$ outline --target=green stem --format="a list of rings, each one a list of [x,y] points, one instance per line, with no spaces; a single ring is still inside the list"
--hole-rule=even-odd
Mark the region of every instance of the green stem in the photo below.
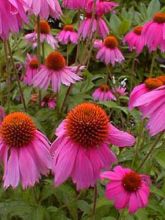
[[[164,132],[163,132],[159,134],[153,143],[149,151],[144,158],[139,166],[137,170],[140,170],[144,165],[149,158],[155,148],[163,136],[164,134]]]
[[[153,76],[154,64],[155,64],[156,52],[153,52],[152,60],[151,65],[149,77],[152,77]]]
[[[97,188],[97,183],[94,188],[94,192],[93,203],[92,215],[92,219],[95,219],[96,208],[97,200],[98,191]]]
[[[18,72],[15,65],[13,57],[12,52],[10,45],[10,43],[11,42],[7,41],[8,49],[9,54],[13,70],[14,70],[14,72],[17,82],[20,94],[24,109],[25,113],[27,110],[27,109],[24,96],[20,81]]]

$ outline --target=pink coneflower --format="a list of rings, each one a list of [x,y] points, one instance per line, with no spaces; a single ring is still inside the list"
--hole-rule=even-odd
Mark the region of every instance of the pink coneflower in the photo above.
[[[102,15],[108,13],[109,13],[115,9],[119,4],[115,2],[107,0],[96,0],[96,4],[95,8],[97,16],[98,15]],[[92,13],[92,12],[94,9],[94,0],[88,0],[88,2],[86,6],[86,10],[88,13]]]
[[[146,117],[149,119],[147,125],[147,127],[151,136],[153,136],[165,130],[165,121],[161,119],[164,117],[165,111],[165,76],[159,76],[161,77],[147,79],[144,83],[135,87],[130,95],[129,108],[132,109],[135,107],[138,107],[140,111],[141,111],[144,118]]]
[[[56,100],[53,96],[49,95],[48,95],[44,97],[41,103],[41,106],[44,107],[48,107],[50,109],[54,109],[56,106]]]
[[[71,66],[67,66],[66,64],[66,60],[65,59],[61,53],[57,51],[50,53],[47,57],[45,61],[45,65],[41,65],[40,71],[37,73],[33,79],[33,85],[40,88],[47,89],[50,83],[54,92],[58,92],[60,90],[61,84],[63,84],[67,86],[70,86],[71,84],[81,80],[82,78],[79,76],[77,75],[81,72],[80,71],[84,69],[84,67]]]
[[[30,13],[34,13],[37,17],[38,14],[41,18],[46,19],[48,19],[49,16],[53,17],[55,19],[59,19],[62,14],[62,11],[59,3],[58,0],[29,0],[24,0],[27,4],[27,9]]]
[[[98,16],[96,15],[93,19],[92,17],[92,13],[87,13],[85,18],[84,19],[81,23],[78,31],[79,37],[83,37],[81,38],[84,39],[84,40],[89,37],[91,38],[96,31],[100,36],[104,38],[105,37],[109,34],[109,28],[108,28],[106,23],[102,17],[103,16]]]
[[[120,87],[116,87],[112,89],[113,93],[117,96],[125,96],[127,94],[126,89],[126,87],[118,86]]]
[[[11,186],[14,188],[18,186],[20,182],[25,189],[29,186],[33,186],[41,178],[41,174],[46,175],[51,167],[51,157],[49,151],[49,144],[46,137],[39,131],[37,130],[35,125],[31,119],[28,115],[22,112],[16,112],[10,114],[5,117],[1,125],[0,130],[0,158],[4,163],[4,174],[3,178],[4,182],[4,187],[7,188]]]
[[[165,13],[163,13],[159,12],[155,14],[152,20],[146,23],[143,28],[142,34],[144,38],[145,43],[151,52],[157,50],[158,48],[162,51],[160,52],[165,52],[165,38],[164,34],[165,18]]]
[[[50,26],[47,21],[43,20],[41,20],[40,23],[40,42],[42,43],[46,42],[47,43],[54,49],[56,49],[58,47],[58,43],[57,41],[50,32],[51,30]],[[32,33],[25,35],[25,39],[29,42],[33,44],[33,47],[36,47],[37,45],[37,28],[36,28],[33,33]]]
[[[108,144],[113,144],[120,147],[131,146],[135,143],[135,138],[131,135],[126,132],[121,131],[116,128],[110,123],[107,115],[105,111],[100,107],[94,104],[90,103],[84,103],[77,106],[70,111],[65,119],[56,130],[56,134],[57,138],[54,142],[51,147],[51,152],[53,156],[53,171],[55,175],[55,185],[58,186],[65,182],[70,176],[76,185],[78,190],[94,186],[96,182],[99,177],[100,171],[105,168],[109,168],[112,163],[116,161],[116,157],[110,149]]]
[[[70,9],[84,9],[88,0],[63,0],[63,6]]]
[[[39,70],[39,64],[38,60],[36,56],[32,56],[29,54],[27,54],[26,64],[25,71],[25,75],[23,81],[24,83],[28,85],[32,85],[32,80],[33,78]]]
[[[78,40],[78,34],[74,29],[73,25],[64,25],[63,30],[58,33],[57,37],[58,41],[62,44],[67,44],[71,43],[73,44],[77,44]]]
[[[25,13],[24,6],[24,2],[21,0],[0,0],[0,37],[3,39],[5,39],[9,37],[10,32],[19,32],[19,30],[23,22],[27,22],[27,17]]]
[[[98,88],[96,89],[92,95],[94,100],[97,101],[95,100],[101,101],[105,101],[116,100],[116,98],[113,94],[110,88],[107,84],[103,84]]]
[[[142,31],[143,27],[141,26],[137,26],[124,37],[124,43],[127,43],[129,46],[130,50],[134,50],[135,49],[137,54],[140,54],[142,51],[145,45],[144,38],[142,36]]]
[[[106,65],[111,64],[114,66],[116,62],[117,63],[121,63],[124,59],[124,58],[121,52],[118,47],[118,43],[117,39],[113,36],[109,36],[105,38],[103,42],[100,40],[96,40],[94,44],[94,47],[98,49],[98,51],[96,57],[99,61],[100,60],[106,64]]]
[[[101,178],[104,179],[108,179],[110,182],[107,184],[106,189],[106,197],[114,202],[116,209],[121,209],[128,208],[130,214],[131,213],[135,213],[138,209],[146,207],[148,203],[148,199],[150,192],[150,180],[149,176],[143,175],[144,174],[139,174],[129,168],[124,168],[120,166],[116,166],[113,170],[114,171],[106,171],[101,174]]]

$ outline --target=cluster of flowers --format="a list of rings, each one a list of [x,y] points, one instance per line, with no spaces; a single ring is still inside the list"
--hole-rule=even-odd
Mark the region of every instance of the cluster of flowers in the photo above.
[[[129,147],[134,145],[135,139],[131,134],[118,130],[110,121],[105,111],[97,105],[92,103],[82,103],[71,110],[56,130],[56,140],[52,143],[38,130],[31,118],[27,114],[20,112],[12,113],[3,118],[0,128],[0,158],[4,165],[4,174],[3,179],[5,188],[12,186],[14,189],[20,182],[24,188],[31,186],[38,182],[42,175],[47,175],[51,170],[55,177],[54,180],[55,186],[59,186],[70,177],[75,184],[78,190],[86,188],[93,187],[100,178],[109,180],[106,190],[106,197],[114,201],[115,207],[119,209],[128,208],[130,213],[134,213],[138,209],[146,206],[148,202],[150,180],[148,176],[142,175],[128,168],[117,166],[111,171],[106,171],[102,173],[103,170],[108,170],[117,159],[115,155],[109,147],[110,144],[120,147]],[[28,22],[27,14],[34,14],[41,17],[40,24],[35,28],[34,32],[25,36],[26,40],[32,43],[35,48],[37,45],[37,34],[40,30],[40,43],[46,42],[51,45],[53,49],[57,49],[58,43],[65,44],[71,43],[77,44],[80,38],[83,40],[92,38],[93,34],[96,33],[103,39],[94,41],[94,46],[98,51],[96,57],[107,65],[111,64],[120,63],[125,59],[119,48],[119,43],[115,36],[109,35],[109,29],[104,19],[104,15],[114,10],[118,5],[117,3],[101,0],[63,0],[63,6],[72,9],[83,9],[85,14],[77,33],[72,24],[64,25],[63,30],[55,37],[52,36],[50,27],[46,20],[50,15],[57,20],[63,14],[58,0],[39,0],[35,1],[23,0],[0,0],[0,8],[1,12],[0,19],[0,37],[6,40],[9,36],[10,32],[18,32],[23,22]],[[76,66],[68,66],[67,62],[62,54],[57,50],[50,53],[46,58],[44,64],[41,65],[37,57],[29,54],[27,55],[26,70],[24,81],[27,85],[33,85],[37,87],[47,89],[50,84],[54,92],[58,92],[62,84],[68,86],[82,79],[79,75],[84,68],[82,65]],[[147,79],[144,84],[134,88],[130,97],[130,101],[129,105],[130,109],[138,107],[142,114],[149,119],[147,127],[152,136],[160,132],[165,130],[165,124],[162,119],[165,112],[165,76]],[[135,49],[138,54],[141,52],[144,46],[148,46],[149,50],[153,51],[158,48],[164,52],[165,44],[164,33],[165,13],[156,13],[151,21],[147,22],[143,27],[139,26],[125,36],[124,42],[128,44],[131,50]],[[116,98],[107,85],[102,85],[99,89],[94,92],[93,96],[95,100],[115,100]],[[117,88],[119,94],[125,94],[125,89],[121,88]]]

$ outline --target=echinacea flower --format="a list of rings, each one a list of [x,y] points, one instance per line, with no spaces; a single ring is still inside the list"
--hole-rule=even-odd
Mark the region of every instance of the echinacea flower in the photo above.
[[[105,37],[109,34],[109,28],[108,28],[106,23],[102,17],[103,16],[99,16],[95,15],[94,19],[92,16],[92,13],[87,13],[85,18],[84,19],[81,23],[78,31],[79,37],[83,39],[84,40],[89,37],[90,38],[92,37],[95,32],[96,32],[100,35],[99,36],[104,38]]]
[[[50,109],[54,109],[56,106],[56,100],[53,96],[49,95],[48,95],[44,97],[41,103],[41,106],[44,107],[48,107]]]
[[[160,52],[165,52],[165,38],[164,34],[165,18],[165,13],[159,12],[157,13],[156,13],[151,21],[149,21],[145,24],[144,25],[143,29],[142,34],[144,38],[145,44],[149,49],[150,52],[157,50],[158,48],[162,51]]]
[[[129,108],[132,109],[136,107],[139,109],[143,116],[143,118],[148,118],[147,129],[148,129],[151,136],[153,136],[165,130],[165,120],[161,120],[164,118],[165,112],[165,76],[160,76],[156,78],[148,78],[144,83],[139,85],[135,87],[131,93],[130,98],[129,104]]]
[[[47,138],[39,131],[37,129],[34,123],[30,117],[26,114],[22,112],[15,112],[6,116],[3,121],[0,127],[0,159],[4,164],[4,174],[3,178],[4,182],[4,187],[7,188],[11,186],[15,188],[21,183],[24,189],[28,187],[32,186],[41,179],[41,174],[46,175],[51,167],[51,157],[49,151],[49,144]]]
[[[77,44],[78,40],[78,34],[74,29],[73,25],[64,25],[63,30],[60,31],[57,36],[58,41],[62,44],[67,44],[71,43],[73,44]]]
[[[125,96],[127,94],[126,89],[126,87],[118,86],[120,87],[115,87],[112,89],[113,93],[117,96]]]
[[[70,9],[84,9],[88,0],[63,0],[63,6]]]
[[[96,0],[96,4],[95,2],[94,4],[95,0],[88,0],[86,6],[86,10],[88,13],[92,13],[93,9],[94,11],[94,7],[96,8],[95,11],[96,9],[96,14],[99,15],[101,15],[109,13],[115,9],[119,4],[115,2],[107,0]],[[96,5],[96,6],[93,5],[97,4]]]
[[[14,32],[15,33],[19,32],[19,30],[23,22],[27,22],[28,20],[24,9],[24,5],[25,3],[21,0],[0,0],[0,37],[3,39],[7,39],[9,36],[10,32]]]
[[[143,27],[141,26],[137,26],[124,37],[124,43],[127,43],[131,51],[132,50],[136,50],[136,53],[139,54],[141,53],[145,45],[144,38],[142,37],[142,33]]]
[[[92,95],[94,100],[97,101],[95,100],[101,101],[105,101],[116,100],[116,97],[115,97],[110,89],[110,88],[107,84],[103,84],[98,88],[96,89]]]
[[[120,63],[125,60],[121,52],[118,47],[118,43],[117,39],[113,36],[109,36],[105,38],[103,42],[100,40],[96,40],[94,44],[94,47],[98,49],[98,51],[96,57],[99,60],[105,63],[106,65],[111,64],[112,64],[114,67],[115,63]]]
[[[78,74],[85,68],[82,66],[68,66],[66,65],[66,61],[62,54],[60,52],[56,51],[51,53],[47,56],[47,57],[44,65],[41,65],[40,70],[35,76],[33,79],[33,85],[42,89],[47,89],[50,83],[54,92],[58,92],[60,90],[61,84],[63,84],[67,86],[69,86],[77,81],[79,81],[82,79]]]
[[[109,147],[109,144],[113,144],[122,147],[131,146],[135,143],[135,138],[131,135],[126,132],[121,131],[114,127],[109,121],[108,117],[106,113],[102,108],[97,105],[90,103],[84,103],[78,105],[69,112],[66,118],[59,126],[56,131],[57,138],[52,144],[51,148],[51,152],[53,156],[53,164],[52,169],[55,175],[54,181],[56,186],[60,185],[64,182],[70,177],[76,185],[78,190],[90,187],[95,185],[101,170],[110,167],[112,163],[116,161],[116,157]]]
[[[58,43],[55,37],[52,37],[54,36],[50,33],[51,29],[50,26],[47,21],[43,20],[41,20],[40,23],[40,42],[43,43],[45,42],[49,44],[53,49],[56,49],[58,47]],[[25,39],[29,42],[33,44],[33,47],[37,47],[37,28],[36,28],[33,33],[28,33],[30,34],[25,35]]]
[[[25,71],[25,75],[23,79],[23,82],[27,85],[32,85],[32,80],[33,78],[39,70],[39,62],[36,56],[32,56],[29,54],[27,54],[26,64]]]
[[[107,184],[106,188],[106,192],[105,194],[107,198],[108,199],[114,202],[116,209],[121,209],[128,208],[130,214],[131,213],[135,213],[138,209],[146,207],[148,203],[148,199],[150,192],[150,177],[142,174],[139,174],[129,168],[124,168],[120,166],[116,166],[113,170],[114,171],[106,171],[101,174],[101,178],[104,179],[108,179],[109,181]]]
[[[30,13],[34,13],[37,17],[38,14],[42,19],[48,19],[49,16],[53,17],[55,19],[59,19],[62,14],[62,11],[59,3],[58,0],[36,0],[24,0],[27,4],[27,9]]]

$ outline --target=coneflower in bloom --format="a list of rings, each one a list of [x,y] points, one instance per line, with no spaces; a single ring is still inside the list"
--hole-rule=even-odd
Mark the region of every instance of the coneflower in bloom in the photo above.
[[[96,57],[99,60],[105,63],[106,65],[111,64],[112,64],[114,67],[115,63],[120,63],[125,60],[121,52],[118,47],[118,40],[113,36],[109,36],[105,38],[104,41],[98,40],[95,41],[94,46],[94,47],[98,49],[98,51]]]
[[[10,32],[18,32],[23,22],[27,22],[28,21],[27,18],[24,8],[24,2],[21,0],[0,0],[0,37],[3,39],[7,39],[9,36]]]
[[[92,95],[94,100],[97,101],[95,100],[100,101],[105,101],[116,100],[116,98],[113,94],[110,88],[107,84],[103,84],[98,88],[96,89]]]
[[[33,78],[39,70],[39,64],[38,60],[36,56],[32,56],[29,54],[27,54],[26,63],[25,70],[25,74],[23,80],[24,83],[28,85],[32,85],[32,80]]]
[[[65,45],[66,44],[72,43],[73,44],[77,44],[78,40],[78,34],[74,29],[73,25],[64,25],[63,30],[62,30],[58,33],[57,38],[60,43]]]
[[[127,43],[131,51],[132,50],[136,50],[136,53],[139,54],[141,53],[145,45],[144,38],[143,36],[142,38],[142,33],[143,27],[141,26],[137,26],[124,37],[124,43]]]
[[[63,6],[70,9],[84,9],[86,6],[86,4],[88,0],[63,0]]]
[[[37,17],[38,14],[42,19],[48,19],[49,16],[53,17],[55,19],[59,19],[62,14],[62,11],[59,3],[58,0],[29,0],[24,0],[27,4],[27,9],[30,13],[34,13]]]
[[[96,0],[96,4],[95,8],[96,12],[97,15],[101,15],[109,13],[115,9],[119,4],[115,2],[107,0]],[[86,10],[88,13],[92,13],[92,12],[94,9],[95,1],[93,0],[88,0],[86,6]]]
[[[108,117],[106,113],[102,108],[97,105],[90,103],[84,103],[78,105],[69,112],[66,118],[59,126],[56,131],[57,138],[52,144],[51,148],[51,152],[53,156],[53,166],[52,168],[55,175],[55,179],[54,181],[56,186],[60,185],[64,182],[70,177],[76,185],[78,190],[90,187],[95,185],[98,178],[101,170],[110,167],[112,163],[116,161],[116,157],[109,147],[109,144],[113,144],[120,147],[131,146],[135,143],[135,138],[131,135],[126,132],[121,131],[114,127],[109,121]]]
[[[139,174],[129,168],[124,168],[120,166],[116,166],[113,170],[114,171],[106,171],[101,174],[101,179],[106,179],[110,182],[108,182],[106,188],[106,192],[105,194],[108,199],[114,202],[116,209],[121,209],[128,208],[130,214],[131,213],[135,213],[138,209],[146,207],[148,203],[148,199],[150,192],[150,177],[142,174]]]
[[[145,43],[149,49],[150,52],[157,50],[158,48],[162,51],[160,52],[165,52],[165,38],[164,34],[165,18],[165,13],[164,13],[159,12],[154,15],[153,19],[145,24],[144,25],[143,29],[142,34],[144,38]]]
[[[14,188],[18,186],[20,182],[24,188],[29,186],[33,186],[41,178],[41,174],[46,175],[51,167],[51,157],[49,151],[49,144],[47,138],[39,131],[37,129],[31,118],[26,114],[22,112],[15,112],[6,116],[3,121],[0,128],[0,158],[4,164],[4,174],[3,178],[4,182],[4,187],[6,188],[10,186]]]
[[[46,42],[47,43],[54,49],[56,49],[58,47],[58,43],[55,37],[53,37],[52,33],[51,35],[51,30],[50,26],[46,20],[41,20],[40,23],[40,42],[42,43]],[[33,44],[33,47],[36,47],[37,45],[37,29],[36,27],[33,33],[28,33],[30,34],[25,35],[25,39],[29,42]]]
[[[118,86],[120,87],[115,87],[112,89],[113,93],[117,96],[125,96],[127,94],[126,89],[126,87]]]
[[[104,38],[105,37],[109,34],[109,28],[108,28],[106,23],[102,17],[103,16],[97,15],[95,15],[93,19],[92,14],[93,13],[86,13],[86,17],[84,19],[81,23],[78,31],[79,37],[80,37],[84,40],[89,37],[90,38],[92,37],[95,32],[97,32],[99,36]]]
[[[143,116],[143,118],[148,118],[147,129],[148,129],[151,136],[153,136],[165,130],[165,120],[161,120],[164,116],[165,112],[165,76],[158,76],[160,77],[146,79],[144,83],[139,85],[134,88],[130,96],[129,107],[131,109],[135,108],[133,107],[138,107],[138,108],[141,112]]]
[[[51,96],[52,95],[48,95],[44,97],[41,103],[41,106],[44,107],[48,107],[50,109],[54,109],[56,106],[56,101],[55,97]]]
[[[47,56],[47,57],[44,65],[41,65],[40,71],[37,73],[33,79],[33,85],[42,89],[47,89],[51,82],[51,85],[54,92],[58,92],[60,90],[61,84],[63,84],[67,86],[69,86],[77,81],[79,81],[82,79],[79,75],[79,73],[85,68],[82,66],[68,66],[66,65],[66,61],[62,54],[60,52],[56,51],[51,53]]]

